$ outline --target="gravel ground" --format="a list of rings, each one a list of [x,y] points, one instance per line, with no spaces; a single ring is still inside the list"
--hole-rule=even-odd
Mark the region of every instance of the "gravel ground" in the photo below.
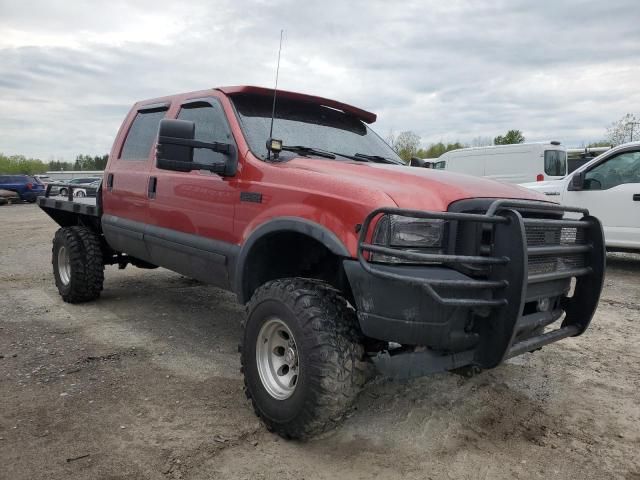
[[[609,254],[605,293],[590,330],[580,338],[565,340],[469,379],[445,373],[404,383],[376,381],[362,392],[356,413],[337,431],[305,443],[287,442],[267,432],[252,412],[242,390],[237,349],[242,311],[232,295],[161,269],[150,271],[107,267],[105,289],[100,301],[75,307],[61,302],[52,280],[50,253],[55,224],[34,205],[15,205],[0,208],[0,478],[13,480],[102,478],[117,479],[303,478],[307,479],[430,478],[557,478],[640,479],[640,256]]]

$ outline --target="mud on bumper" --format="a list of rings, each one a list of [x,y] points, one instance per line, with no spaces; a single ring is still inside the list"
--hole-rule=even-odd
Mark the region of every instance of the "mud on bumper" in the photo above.
[[[360,234],[357,259],[343,262],[354,294],[361,327],[365,335],[382,340],[428,347],[427,360],[442,364],[436,370],[447,370],[467,365],[492,368],[504,360],[570,336],[580,335],[588,326],[597,306],[603,284],[605,255],[601,223],[586,210],[542,202],[500,199],[492,201],[482,213],[417,211],[389,208],[374,210],[364,221]],[[455,253],[436,254],[409,252],[393,247],[368,243],[372,222],[385,214],[444,220],[450,225],[449,231],[473,241],[475,254],[460,254],[455,238],[451,238],[448,250]],[[419,263],[411,266],[375,263],[368,261],[370,253],[377,253]],[[578,219],[564,219],[565,213],[583,215]],[[552,328],[559,319],[560,326]]]

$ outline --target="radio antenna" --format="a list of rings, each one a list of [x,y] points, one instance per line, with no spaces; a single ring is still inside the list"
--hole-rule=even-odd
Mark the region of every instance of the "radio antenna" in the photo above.
[[[276,105],[277,91],[280,61],[282,45],[283,35],[284,30],[281,29],[280,36],[280,40],[276,72],[275,83],[273,94],[272,113],[270,126],[269,139],[268,143],[271,143],[275,113]],[[271,148],[267,148],[267,160],[270,160]],[[274,158],[277,158],[277,155],[274,151]]]

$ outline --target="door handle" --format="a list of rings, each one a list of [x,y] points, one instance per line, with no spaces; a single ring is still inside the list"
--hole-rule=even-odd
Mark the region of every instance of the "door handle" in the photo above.
[[[155,198],[156,194],[157,184],[157,177],[153,176],[149,178],[148,191],[148,198],[152,199]]]
[[[109,173],[107,177],[107,189],[110,193],[113,189],[113,185],[114,177],[113,173]]]
[[[640,201],[640,194],[634,194],[633,197],[633,201]]]

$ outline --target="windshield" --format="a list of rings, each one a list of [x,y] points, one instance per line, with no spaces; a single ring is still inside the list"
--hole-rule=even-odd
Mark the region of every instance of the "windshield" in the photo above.
[[[273,128],[273,138],[281,139],[286,146],[304,146],[349,155],[360,154],[385,157],[404,164],[395,152],[374,132],[361,121],[352,116],[331,108],[316,104],[287,99],[278,99],[276,106],[276,117]],[[245,137],[253,153],[263,159],[267,158],[266,142],[269,136],[272,107],[272,97],[242,94],[232,96],[231,99],[236,108]],[[297,154],[290,152],[282,152],[281,156]]]
[[[544,152],[544,166],[545,174],[551,176],[565,176],[567,167],[567,155],[566,151],[558,150],[548,150]]]

